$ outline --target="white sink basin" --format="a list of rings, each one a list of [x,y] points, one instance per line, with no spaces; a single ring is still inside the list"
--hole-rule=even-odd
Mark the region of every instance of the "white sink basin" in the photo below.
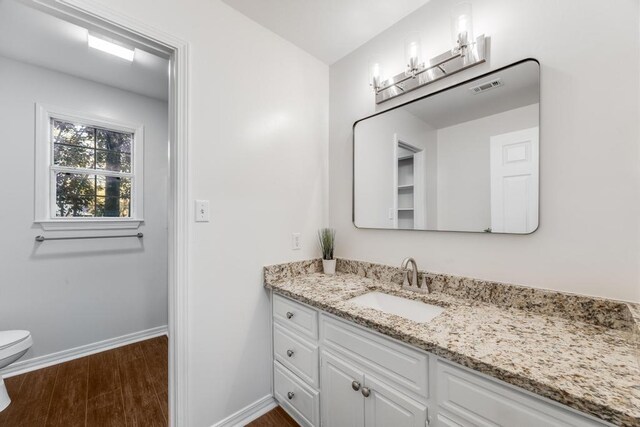
[[[420,323],[425,323],[430,321],[444,311],[444,308],[437,306],[380,292],[372,292],[353,298],[347,301],[362,307],[371,308],[402,317]]]

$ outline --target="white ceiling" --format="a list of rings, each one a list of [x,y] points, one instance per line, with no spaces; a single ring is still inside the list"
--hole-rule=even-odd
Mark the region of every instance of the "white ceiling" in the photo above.
[[[496,114],[539,102],[539,65],[533,61],[526,62],[494,73],[488,76],[406,105],[402,108],[409,112],[434,128],[439,129],[472,120]],[[496,78],[500,78],[504,85],[474,95],[470,88],[490,81]]]
[[[112,86],[161,100],[168,100],[168,60],[136,48],[134,61],[130,62],[106,53],[87,47],[87,29],[78,26],[29,7],[14,0],[0,0],[0,55],[20,61],[43,67]]]
[[[222,0],[250,18],[330,65],[343,57],[428,2],[430,0]]]

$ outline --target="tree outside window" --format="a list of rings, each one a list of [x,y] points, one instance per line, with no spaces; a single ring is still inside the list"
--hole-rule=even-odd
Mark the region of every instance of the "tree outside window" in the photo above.
[[[53,170],[55,174],[55,217],[131,217],[132,161],[134,134],[85,125],[51,118],[51,134],[53,146]]]

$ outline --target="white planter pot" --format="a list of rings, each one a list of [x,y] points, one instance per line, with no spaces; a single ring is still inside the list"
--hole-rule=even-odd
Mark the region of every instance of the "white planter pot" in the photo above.
[[[322,261],[324,274],[329,275],[333,275],[335,274],[336,266],[336,260],[327,260],[323,259]]]

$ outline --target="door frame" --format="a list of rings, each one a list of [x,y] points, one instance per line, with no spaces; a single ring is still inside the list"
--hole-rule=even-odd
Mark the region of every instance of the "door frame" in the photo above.
[[[420,221],[426,229],[426,200],[422,196],[425,191],[423,183],[426,175],[424,160],[424,154],[425,150],[410,143],[397,132],[393,134],[393,164],[392,168],[393,172],[393,209],[394,213],[393,224],[393,229],[398,229],[399,188],[398,171],[399,171],[398,160],[399,148],[401,147],[414,152],[414,165],[413,200],[414,230],[419,211],[420,217]],[[415,196],[420,193],[420,198]],[[416,163],[416,156],[419,161]]]
[[[189,115],[188,104],[189,46],[187,42],[143,22],[136,20],[90,0],[18,0],[23,3],[70,22],[78,24],[90,30],[100,29],[114,33],[130,42],[134,46],[149,50],[170,60],[169,87],[169,179],[168,210],[168,299],[169,363],[169,424],[173,426],[188,425],[188,282],[189,217],[188,154],[188,131]]]

